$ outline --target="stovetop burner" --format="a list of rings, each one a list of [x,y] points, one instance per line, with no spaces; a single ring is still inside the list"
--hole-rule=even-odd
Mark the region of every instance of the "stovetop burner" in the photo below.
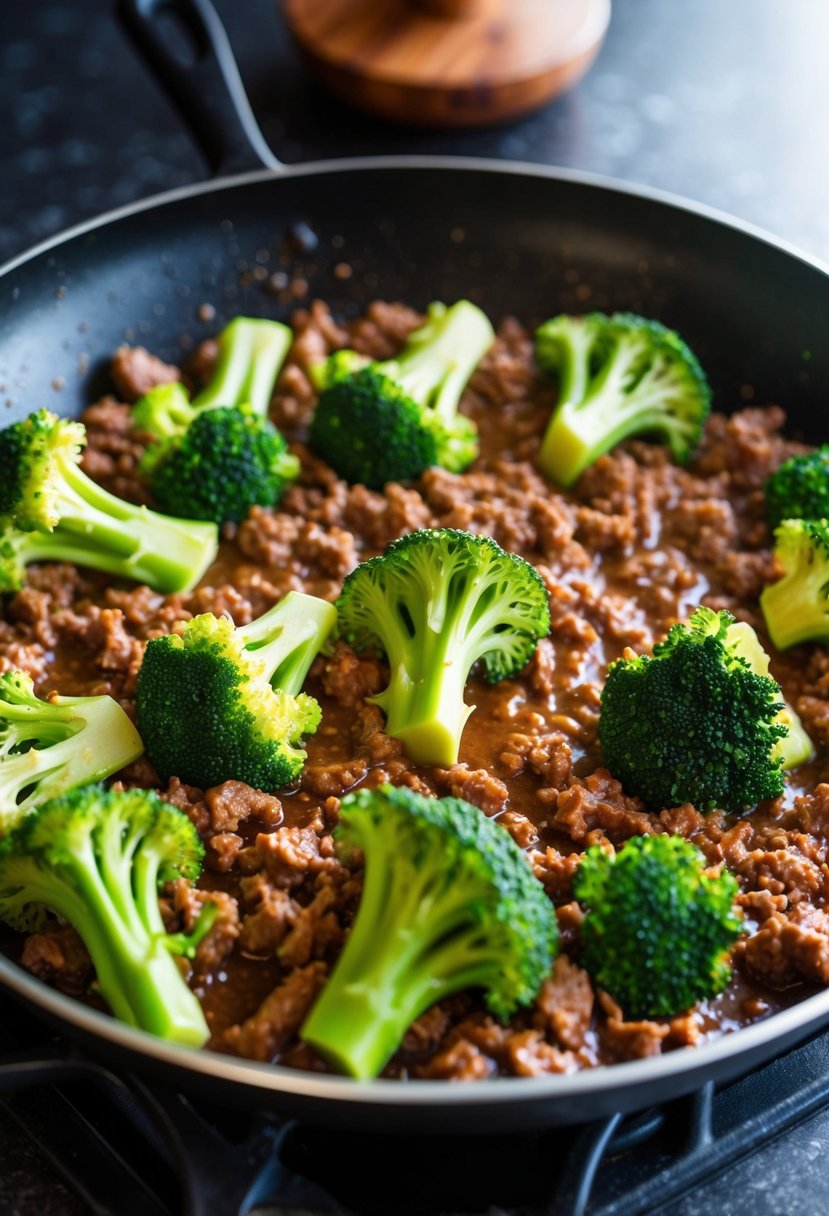
[[[822,1034],[765,1067],[717,1091],[711,1083],[695,1094],[627,1119],[616,1116],[580,1128],[517,1136],[502,1127],[486,1137],[387,1137],[322,1129],[193,1100],[128,1074],[114,1074],[52,1038],[33,1017],[4,997],[0,1002],[0,1104],[96,1216],[620,1216],[678,1210],[680,1198],[769,1143],[772,1138],[829,1105],[829,1034]],[[729,1211],[747,1212],[739,1203]]]

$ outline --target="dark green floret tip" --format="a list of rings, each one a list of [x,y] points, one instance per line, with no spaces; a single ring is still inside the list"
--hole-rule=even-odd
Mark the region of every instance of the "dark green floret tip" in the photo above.
[[[133,427],[153,438],[142,459],[141,470],[157,505],[183,518],[223,524],[244,521],[253,506],[274,507],[280,500],[287,484],[298,476],[299,460],[289,452],[282,434],[268,421],[268,411],[278,374],[293,339],[289,327],[268,320],[237,317],[225,327],[218,339],[219,355],[210,383],[191,401],[180,382],[156,386],[137,402],[132,413]]]
[[[622,658],[611,665],[602,693],[598,734],[606,765],[628,792],[642,798],[650,810],[657,811],[688,802],[703,810],[743,811],[782,793],[784,781],[779,743],[789,732],[780,716],[786,707],[778,684],[770,676],[753,671],[750,658],[741,651],[740,628],[729,613],[699,608],[686,624],[673,625],[665,640],[654,647],[653,657]]]
[[[451,765],[457,760],[463,729],[472,708],[464,702],[464,690],[471,671],[479,663],[484,677],[490,684],[517,675],[532,657],[539,639],[550,631],[548,591],[538,572],[520,557],[503,551],[494,540],[458,530],[422,529],[394,541],[382,555],[362,563],[346,577],[337,607],[339,635],[358,652],[387,657],[390,670],[390,685],[374,700],[386,714],[386,732],[402,741],[411,759],[423,765]]]
[[[230,620],[203,613],[189,621],[181,634],[152,639],[147,646],[137,682],[136,703],[138,725],[151,763],[164,781],[173,776],[203,789],[234,779],[269,792],[296,782],[307,757],[301,740],[318,729],[321,709],[314,698],[301,691],[308,669],[334,627],[337,615],[333,606],[318,598],[293,592],[250,625],[235,628]]]
[[[361,1079],[377,1075],[400,1044],[410,1024],[431,1005],[466,988],[483,988],[486,1005],[498,1018],[507,1019],[517,1008],[531,1004],[548,973],[559,942],[555,911],[524,856],[507,831],[460,798],[429,799],[406,788],[384,786],[376,791],[362,790],[343,799],[340,824],[335,833],[338,852],[349,862],[362,854],[365,870],[361,903],[348,940],[326,986],[300,1031],[301,1037],[339,1069]]]
[[[793,519],[817,520],[829,518],[829,445],[825,445],[813,451],[793,456],[781,464],[767,480],[764,487],[766,515],[769,526],[775,530],[784,520]]]
[[[244,521],[253,506],[273,506],[279,502],[286,486],[298,476],[299,464],[297,457],[288,452],[286,442],[275,426],[248,407],[213,407],[197,413],[183,434],[152,445],[147,451],[144,464],[152,494],[161,508],[180,517],[214,521],[218,524]]]
[[[680,335],[658,322],[629,313],[604,314],[596,312],[582,316],[560,315],[543,324],[536,332],[536,356],[541,369],[557,379],[558,399],[542,443],[539,461],[542,470],[558,484],[570,487],[587,467],[621,442],[635,436],[650,436],[667,444],[676,462],[685,463],[696,448],[711,407],[710,387],[699,361]]]
[[[727,955],[741,933],[742,923],[734,904],[740,887],[729,872],[706,873],[706,858],[692,843],[676,835],[631,837],[614,857],[597,845],[586,850],[574,879],[573,892],[586,913],[580,928],[581,961],[597,987],[605,990],[617,1001],[628,1019],[670,1017],[686,1012],[702,1000],[713,998],[725,988],[732,974]]]
[[[405,482],[417,477],[425,469],[437,463],[439,429],[430,417],[387,376],[375,366],[368,366],[345,378],[337,379],[321,392],[310,430],[309,441],[312,451],[352,484],[362,484],[371,489],[382,489],[387,482]]]
[[[58,915],[77,931],[92,958],[100,992],[120,1020],[170,1040],[201,1047],[209,1033],[200,1004],[184,980],[172,955],[191,953],[208,930],[216,913],[207,908],[189,936],[167,934],[159,906],[159,888],[176,878],[194,882],[202,871],[203,847],[189,817],[150,791],[134,789],[119,791],[86,785],[45,803],[23,819],[0,843],[0,919],[22,932],[42,927],[48,911]]]
[[[353,351],[337,351],[313,375],[321,393],[308,436],[311,449],[347,481],[380,490],[386,483],[412,480],[433,464],[461,473],[478,455],[477,432],[473,422],[458,412],[460,400],[470,376],[495,337],[490,324],[482,311],[466,300],[449,307],[435,303],[430,306],[426,322],[410,334],[398,356],[381,362],[371,362]]]

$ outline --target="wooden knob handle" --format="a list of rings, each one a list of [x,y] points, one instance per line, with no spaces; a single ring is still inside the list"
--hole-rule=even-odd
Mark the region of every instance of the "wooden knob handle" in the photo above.
[[[409,0],[414,7],[427,12],[431,15],[454,19],[468,16],[480,7],[480,0]]]
[[[608,23],[611,0],[280,0],[287,22],[321,80],[342,97],[368,111],[414,125],[467,126],[512,118],[537,106],[578,79],[588,67],[600,45]]]

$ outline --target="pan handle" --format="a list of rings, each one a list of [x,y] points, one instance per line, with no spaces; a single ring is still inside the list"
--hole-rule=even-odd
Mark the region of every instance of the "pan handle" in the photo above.
[[[283,166],[269,148],[252,112],[225,30],[210,0],[118,0],[117,11],[124,28],[187,124],[209,163],[212,177],[263,167],[278,171]],[[189,37],[191,56],[188,60],[177,54],[164,27],[165,18],[175,20]]]

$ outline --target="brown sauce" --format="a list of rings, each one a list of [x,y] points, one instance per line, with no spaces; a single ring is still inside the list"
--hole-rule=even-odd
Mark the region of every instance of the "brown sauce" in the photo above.
[[[111,692],[130,710],[145,639],[200,611],[229,612],[239,624],[258,615],[292,588],[334,599],[349,568],[405,532],[421,526],[449,526],[484,532],[537,565],[551,590],[553,630],[521,677],[492,687],[473,677],[466,698],[477,707],[464,732],[459,764],[448,771],[417,769],[382,731],[382,715],[364,699],[384,686],[384,668],[339,646],[332,657],[317,660],[308,687],[323,707],[322,727],[307,743],[308,760],[300,789],[279,792],[281,814],[247,787],[204,792],[170,784],[166,795],[189,811],[206,841],[209,859],[197,893],[179,889],[167,898],[169,923],[183,926],[204,897],[220,900],[218,925],[196,960],[191,981],[203,1003],[216,1049],[316,1069],[324,1067],[297,1039],[296,1031],[336,957],[359,900],[359,875],[337,862],[330,837],[340,796],[355,785],[389,780],[441,795],[452,792],[497,817],[525,849],[559,913],[564,951],[536,1004],[504,1027],[486,1015],[477,994],[462,994],[418,1019],[389,1068],[390,1075],[478,1079],[500,1072],[527,1075],[564,1071],[689,1046],[767,1016],[829,982],[829,920],[822,912],[829,892],[827,764],[823,758],[789,776],[785,797],[742,820],[683,808],[649,816],[602,768],[596,740],[599,692],[607,665],[628,646],[645,651],[700,602],[729,609],[763,631],[756,597],[774,572],[762,509],[762,480],[796,447],[781,438],[782,413],[772,408],[711,419],[701,450],[688,470],[675,468],[662,448],[633,442],[596,463],[570,495],[549,488],[531,464],[553,400],[533,369],[529,336],[517,323],[506,321],[463,403],[481,430],[481,459],[462,477],[431,469],[413,487],[388,486],[382,495],[346,486],[301,446],[314,397],[306,371],[331,346],[350,344],[381,358],[393,352],[417,318],[400,305],[376,305],[346,332],[319,306],[297,318],[298,339],[275,398],[273,415],[303,459],[302,477],[274,511],[256,510],[242,527],[228,529],[219,558],[197,592],[166,598],[67,567],[32,568],[27,589],[8,603],[0,627],[0,659],[30,671],[40,688],[72,693]],[[576,857],[590,844],[653,830],[681,832],[696,841],[713,865],[724,861],[740,878],[747,936],[734,951],[734,980],[723,994],[682,1018],[634,1024],[592,987],[578,964],[578,911],[569,892]],[[126,406],[109,401],[88,411],[90,473],[127,497],[141,496]],[[829,656],[820,648],[801,648],[772,660],[772,669],[821,750],[829,739]],[[22,962],[48,981],[71,990],[81,983],[54,931],[27,941]],[[126,771],[123,779],[148,785],[155,779],[145,760]],[[125,401],[132,398],[123,365],[117,378]]]

